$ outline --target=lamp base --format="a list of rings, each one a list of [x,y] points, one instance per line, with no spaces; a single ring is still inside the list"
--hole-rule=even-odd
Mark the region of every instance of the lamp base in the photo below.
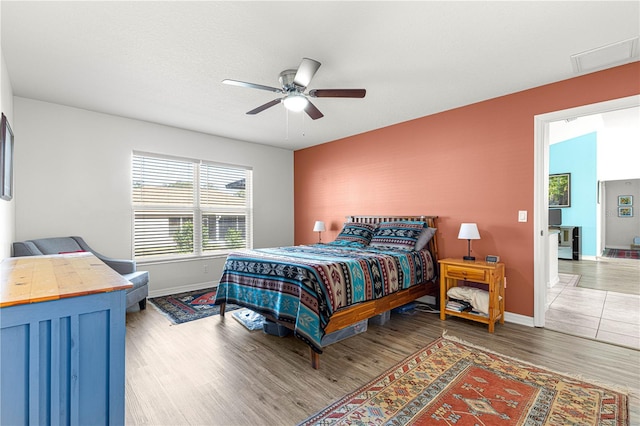
[[[471,261],[475,261],[476,258],[473,256],[463,256],[463,260]]]

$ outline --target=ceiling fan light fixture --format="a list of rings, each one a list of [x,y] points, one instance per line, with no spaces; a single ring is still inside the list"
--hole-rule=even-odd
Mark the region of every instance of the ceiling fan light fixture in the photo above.
[[[283,101],[284,107],[291,111],[298,112],[302,111],[307,107],[308,101],[304,95],[300,94],[289,94]]]
[[[303,58],[297,70],[289,69],[282,71],[279,76],[280,88],[258,84],[235,80],[226,79],[221,82],[225,84],[268,91],[283,94],[285,96],[277,98],[247,112],[248,115],[255,115],[267,109],[282,103],[287,111],[299,112],[304,111],[311,119],[316,120],[324,116],[321,111],[307,98],[364,98],[366,93],[366,89],[314,89],[305,94],[305,92],[311,81],[321,64],[320,62],[309,58]]]

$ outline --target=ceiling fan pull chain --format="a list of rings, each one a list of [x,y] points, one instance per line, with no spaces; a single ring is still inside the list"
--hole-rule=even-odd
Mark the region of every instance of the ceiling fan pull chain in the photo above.
[[[288,140],[289,140],[289,110],[285,108],[286,124],[286,135],[285,139]]]

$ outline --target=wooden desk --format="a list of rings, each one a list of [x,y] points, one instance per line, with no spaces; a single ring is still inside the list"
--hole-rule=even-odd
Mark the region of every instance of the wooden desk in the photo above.
[[[505,263],[490,263],[482,261],[467,261],[460,259],[445,259],[439,260],[440,266],[440,288],[441,292],[440,303],[440,320],[445,320],[447,315],[460,317],[488,324],[489,333],[494,333],[494,326],[497,319],[504,325],[505,281]],[[454,286],[458,286],[460,282],[469,282],[487,284],[489,293],[489,312],[487,317],[466,312],[458,312],[445,309],[448,300],[447,291]]]
[[[90,253],[77,254],[7,258],[0,265],[0,356],[2,360],[0,379],[0,424],[124,424],[125,333],[126,289],[133,285]]]

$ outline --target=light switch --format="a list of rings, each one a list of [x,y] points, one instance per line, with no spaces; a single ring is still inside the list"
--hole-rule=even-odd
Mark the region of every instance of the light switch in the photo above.
[[[518,214],[518,222],[527,222],[527,211],[519,211]]]

